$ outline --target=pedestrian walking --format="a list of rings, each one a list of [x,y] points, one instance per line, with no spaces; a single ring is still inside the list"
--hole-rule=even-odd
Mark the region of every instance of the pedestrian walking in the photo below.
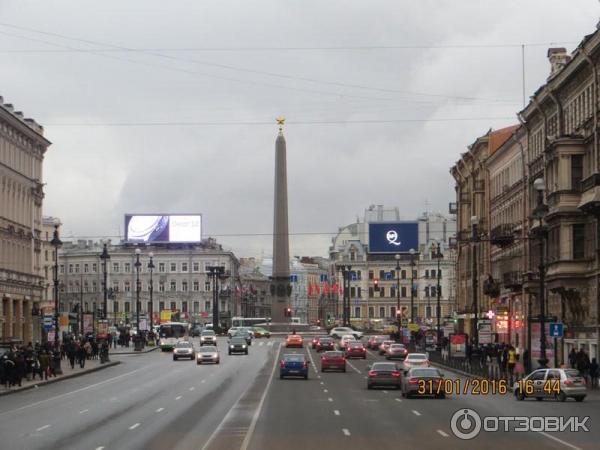
[[[509,378],[509,382],[512,387],[513,382],[514,370],[517,362],[517,354],[515,348],[511,345],[509,348],[507,356],[507,367]]]
[[[590,364],[591,365],[589,357],[582,347],[577,354],[576,363],[576,367],[580,374],[585,380],[589,384],[589,378],[588,380]]]
[[[575,349],[576,348],[572,348],[568,356],[569,362],[571,368],[576,368],[577,358],[577,353]]]
[[[75,359],[77,355],[77,345],[72,339],[67,345],[66,353],[67,355],[68,360],[72,370],[74,370],[75,366]]]
[[[50,373],[50,358],[49,354],[47,350],[42,350],[39,355],[38,357],[40,366],[40,370],[41,370],[45,380],[49,379]]]
[[[85,367],[85,362],[87,357],[87,353],[85,349],[85,346],[80,345],[78,349],[77,355],[79,364],[82,369]]]

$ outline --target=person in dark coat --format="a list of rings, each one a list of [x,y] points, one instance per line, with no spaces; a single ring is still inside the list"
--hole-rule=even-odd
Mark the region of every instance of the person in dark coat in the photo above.
[[[5,355],[3,363],[4,369],[5,383],[6,387],[11,387],[13,384],[14,374],[15,370],[15,366],[14,355],[12,351]]]
[[[84,369],[85,365],[85,362],[87,357],[87,353],[85,348],[83,345],[79,345],[77,352],[77,357],[79,362],[80,368]]]
[[[570,366],[572,368],[576,368],[577,358],[577,353],[575,349],[576,348],[572,348],[570,352],[568,357]]]
[[[13,380],[14,380],[13,384],[15,385],[22,386],[22,380],[25,376],[26,366],[24,354],[21,350],[17,354],[15,358],[15,367]]]
[[[45,380],[47,380],[49,376],[50,370],[50,364],[51,362],[49,353],[45,350],[42,350],[39,355],[40,370],[41,370]]]
[[[77,347],[75,343],[76,342],[71,341],[67,344],[66,349],[66,353],[72,370],[75,366],[75,359],[77,355]]]

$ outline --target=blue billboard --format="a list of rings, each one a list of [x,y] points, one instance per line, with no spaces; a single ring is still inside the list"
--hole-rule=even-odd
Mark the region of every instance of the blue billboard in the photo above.
[[[369,253],[408,253],[412,248],[417,252],[419,248],[418,235],[418,222],[396,222],[392,223],[369,223]]]

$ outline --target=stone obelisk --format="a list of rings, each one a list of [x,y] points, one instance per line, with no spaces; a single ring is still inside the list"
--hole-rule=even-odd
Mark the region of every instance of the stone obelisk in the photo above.
[[[272,301],[271,310],[272,323],[289,323],[292,319],[285,315],[286,308],[290,306],[289,302],[291,293],[289,259],[288,209],[286,155],[286,143],[283,133],[284,118],[280,116],[277,120],[279,131],[275,146],[275,172],[274,195],[274,216],[273,239],[273,266],[271,286]]]

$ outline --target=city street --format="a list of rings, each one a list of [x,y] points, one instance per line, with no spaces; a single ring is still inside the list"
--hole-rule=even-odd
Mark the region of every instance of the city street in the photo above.
[[[238,355],[228,356],[224,339],[220,339],[221,365],[198,365],[187,360],[173,361],[170,353],[154,352],[137,356],[120,355],[121,365],[96,373],[3,398],[0,404],[0,432],[3,438],[2,448],[19,449],[55,448],[90,449],[253,449],[297,449],[432,448],[463,448],[474,445],[483,448],[511,448],[588,449],[597,448],[600,433],[596,425],[600,396],[596,393],[589,395],[583,403],[527,400],[519,403],[511,394],[482,396],[452,395],[443,400],[427,398],[405,399],[395,390],[366,390],[367,365],[383,358],[370,351],[366,360],[349,360],[347,373],[320,373],[319,355],[307,348],[286,350],[280,338],[255,340],[248,356]],[[522,416],[551,415],[591,417],[587,424],[591,432],[568,433],[510,432],[482,433],[472,441],[462,441],[453,436],[449,419],[460,408],[471,408],[481,416]],[[309,379],[279,379],[277,363],[282,353],[305,352],[311,359]]]

